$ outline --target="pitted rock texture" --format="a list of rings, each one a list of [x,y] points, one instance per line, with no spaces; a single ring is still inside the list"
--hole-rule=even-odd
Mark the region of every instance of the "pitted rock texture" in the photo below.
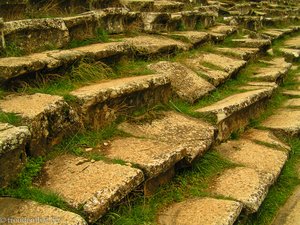
[[[235,59],[228,57],[212,53],[204,53],[206,54],[197,55],[192,57],[186,61],[187,64],[192,66],[196,68],[200,65],[204,66],[206,62],[213,65],[230,74],[230,75],[235,73],[239,71],[242,67],[246,65],[246,61],[241,60],[239,59]]]
[[[179,63],[175,62],[162,61],[157,63],[149,65],[149,68],[159,74],[165,74],[170,79],[171,83],[172,89],[176,94],[178,96],[182,99],[188,101],[192,103],[215,89],[215,87],[205,80],[197,75],[197,74],[190,69]]]
[[[209,34],[205,32],[195,31],[180,31],[178,32],[174,32],[166,34],[167,35],[171,37],[178,37],[186,40],[192,44],[194,45],[198,45],[205,42],[209,40]]]
[[[182,202],[173,204],[158,215],[158,224],[161,225],[196,225],[194,224],[209,225],[215,224],[222,225],[233,225],[235,221],[239,215],[242,209],[242,204],[238,202],[227,200],[216,199],[210,198],[200,198],[198,199],[192,199]]]
[[[187,161],[191,162],[193,160],[198,156],[202,155],[208,150],[212,143],[214,138],[215,132],[215,128],[212,126],[198,119],[190,118],[180,114],[172,112],[165,112],[161,117],[148,122],[144,122],[139,123],[133,122],[126,122],[119,125],[119,129],[138,137],[144,137],[152,139],[157,140],[171,144],[179,145],[187,149]]]
[[[109,164],[102,161],[91,162],[90,160],[81,157],[77,157],[69,155],[62,155],[49,161],[45,165],[43,171],[44,181],[42,177],[42,182],[39,186],[43,189],[52,191],[63,197],[65,201],[69,203],[73,207],[79,209],[82,207],[88,218],[89,222],[94,222],[102,216],[114,203],[118,202],[130,192],[143,182],[144,179],[142,171],[131,167],[114,164]]]
[[[26,148],[30,138],[31,134],[28,128],[24,126],[15,127],[6,123],[0,123],[0,187],[4,187],[8,185],[11,180],[14,179],[21,170],[25,164],[27,159],[26,152]]]
[[[259,49],[257,48],[233,48],[219,47],[221,48],[216,48],[217,51],[222,53],[227,54],[232,56],[237,57],[243,60],[248,60],[254,57],[259,51]]]
[[[255,169],[262,172],[269,173],[273,175],[273,181],[275,182],[279,175],[284,165],[288,158],[287,152],[282,151],[273,149],[262,145],[256,144],[253,142],[245,139],[241,139],[237,141],[229,141],[224,143],[217,147],[217,151],[223,156],[227,158],[231,161],[235,163],[243,165],[247,167]]]
[[[47,149],[60,141],[64,136],[69,135],[73,132],[78,131],[82,127],[80,119],[75,111],[64,101],[62,97],[37,93],[32,95],[11,95],[0,101],[0,107],[3,112],[10,113],[15,113],[23,118],[23,123],[27,125],[32,133],[32,137],[30,145],[30,153],[33,155],[39,155],[44,154]]]
[[[268,128],[277,133],[286,135],[290,136],[299,137],[300,135],[300,109],[298,108],[282,108],[275,112],[275,114],[266,119],[262,124],[264,127]]]
[[[71,92],[80,102],[80,114],[84,121],[84,123],[96,128],[103,126],[104,122],[110,122],[116,119],[120,113],[127,114],[140,107],[146,106],[150,107],[158,103],[165,103],[169,98],[171,91],[170,81],[168,77],[164,75],[147,75],[145,76],[129,77],[106,81],[90,85],[85,86]]]
[[[10,42],[15,44],[25,51],[32,51],[37,50],[44,47],[48,45],[53,45],[59,48],[65,46],[69,41],[69,32],[63,20],[59,18],[47,18],[43,19],[39,19],[31,20],[32,19],[24,20],[18,20],[14,21],[6,22],[3,29],[6,41]]]
[[[284,58],[276,58],[270,61],[263,61],[266,63],[270,65],[270,66],[259,68],[258,68],[253,75],[254,78],[258,78],[260,80],[270,82],[277,82],[278,80],[282,80],[283,78],[287,73],[291,67],[292,65],[291,63],[287,63]]]
[[[232,42],[241,47],[254,48],[256,48],[263,49],[271,45],[271,41],[266,39],[254,39],[246,38],[244,39],[232,39]]]
[[[266,87],[261,89],[257,90],[248,91],[243,93],[235,94],[224,99],[209,106],[196,110],[197,112],[208,113],[212,113],[216,115],[218,122],[222,121],[223,120],[235,112],[236,112],[249,106],[262,99],[270,97],[273,92],[274,88],[272,87]]]
[[[87,225],[86,221],[80,216],[74,213],[62,210],[58,208],[47,205],[43,205],[34,201],[17,199],[13,198],[6,198],[0,197],[0,207],[1,223],[14,224],[56,224],[61,225],[68,224]]]
[[[225,170],[219,177],[215,179],[214,183],[211,189],[213,193],[227,197],[229,197],[241,202],[244,206],[245,210],[250,213],[256,212],[265,198],[268,192],[269,187],[273,184],[273,175],[266,173],[262,173],[250,168],[236,167],[237,168]]]
[[[191,48],[192,47],[188,44],[182,42],[159,36],[155,36],[153,35],[151,36],[140,36],[131,38],[127,38],[123,39],[127,44],[131,46],[132,50],[137,54],[146,56],[149,55],[168,53],[171,53],[177,50],[187,50]]]
[[[242,135],[242,137],[249,140],[262,142],[273,145],[278,146],[278,147],[283,149],[290,150],[290,146],[283,142],[275,136],[272,132],[267,130],[249,129]]]
[[[130,138],[121,138],[115,139],[110,142],[108,146],[99,147],[99,151],[103,154],[109,158],[116,159],[120,159],[127,162],[136,164],[140,169],[142,169],[147,177],[148,178],[154,177],[165,172],[172,167],[179,161],[185,157],[186,153],[186,149],[178,145],[172,145],[161,142],[154,140],[129,137]]]

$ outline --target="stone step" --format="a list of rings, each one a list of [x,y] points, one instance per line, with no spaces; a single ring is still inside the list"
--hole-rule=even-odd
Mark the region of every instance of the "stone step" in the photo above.
[[[82,123],[76,112],[69,104],[64,101],[62,97],[39,93],[31,95],[10,95],[0,100],[0,111],[7,113],[12,113],[16,114],[22,118],[22,124],[28,126],[32,135],[32,136],[27,147],[27,154],[31,156],[36,156],[45,155],[50,148],[61,141],[66,135],[70,135],[78,131],[82,127]]]
[[[76,97],[78,101],[79,115],[85,125],[94,129],[98,129],[115,120],[120,115],[127,114],[141,107],[150,107],[159,103],[166,103],[168,100],[171,94],[170,82],[168,77],[164,75],[145,75],[147,76],[128,77],[101,82],[85,86],[71,92],[70,94]]]
[[[0,123],[0,187],[6,187],[12,180],[16,178],[21,171],[27,161],[27,157],[28,151],[27,153],[28,144],[31,134],[28,128],[24,126],[17,127],[10,125],[6,123]]]
[[[273,183],[273,178],[272,174],[259,172],[254,169],[243,167],[238,167],[226,170],[222,173],[214,180],[212,185],[210,188],[211,192],[215,194],[234,199],[242,203],[246,213],[252,213],[256,212],[265,198],[268,192],[269,188]]]
[[[109,208],[122,199],[144,181],[143,171],[127,166],[106,163],[102,161],[93,161],[80,157],[69,155],[61,155],[47,162],[46,163],[43,169],[43,173],[40,179],[42,181],[38,185],[41,189],[54,192],[61,196],[69,205],[78,210],[82,210],[90,223],[94,222],[106,213]]]
[[[223,83],[232,76],[238,73],[239,70],[246,65],[246,61],[238,59],[231,58],[226,56],[213,53],[202,53],[204,54],[199,54],[192,56],[185,60],[185,64],[201,74],[207,77],[210,82],[214,85],[217,86]]]
[[[145,122],[141,121],[141,122],[136,121],[130,122],[130,121],[120,124],[118,128],[136,137],[142,137],[156,140],[164,142],[168,144],[177,144],[187,149],[187,154],[186,158],[187,162],[192,162],[195,158],[200,156],[204,154],[210,147],[214,140],[215,132],[215,128],[212,126],[198,119],[191,118],[177,113],[171,112],[164,112],[159,118],[151,120]]]
[[[287,48],[300,49],[300,36],[298,36],[290,38],[284,42],[284,46],[289,47]]]
[[[66,224],[70,224],[87,225],[86,221],[80,216],[74,213],[62,210],[58,208],[47,205],[43,205],[34,201],[17,199],[13,198],[8,198],[0,197],[0,207],[1,223],[8,224],[52,224],[56,224],[61,225]]]
[[[159,74],[164,74],[170,79],[171,83],[172,91],[175,92],[178,97],[182,99],[192,103],[215,89],[215,87],[211,84],[202,78],[198,76],[195,72],[181,64],[176,62],[161,61],[157,63],[149,65],[149,68]]]
[[[173,204],[163,211],[159,213],[158,218],[158,225],[181,225],[183,224],[188,225],[202,224],[200,225],[224,224],[233,225],[235,221],[239,215],[241,211],[242,207],[241,203],[229,200],[225,200],[209,198],[194,198],[196,199],[191,199],[178,203]]]
[[[233,48],[220,47],[216,48],[216,51],[224,54],[228,54],[228,55],[236,57],[243,60],[247,61],[256,57],[259,52],[259,49],[257,48]]]
[[[300,137],[300,109],[298,108],[282,108],[278,110],[274,113],[274,114],[265,120],[262,124],[265,127],[270,129],[275,133],[283,135],[285,135],[293,137]]]
[[[235,26],[229,26],[224,24],[220,24],[213,27],[209,28],[207,32],[209,33],[213,41],[217,42],[222,41],[229,35],[235,33],[237,31],[237,27]]]
[[[210,40],[210,36],[207,32],[195,31],[179,31],[175,32],[167,33],[163,34],[165,35],[172,38],[177,38],[181,39],[186,40],[194,46],[197,46],[204,43],[209,41]]]
[[[262,30],[262,34],[263,34],[270,37],[271,40],[273,40],[283,37],[284,35],[292,33],[294,30],[291,28],[288,28],[284,29],[267,29],[263,31]]]
[[[287,63],[284,58],[275,58],[269,61],[263,61],[263,63],[265,63],[269,65],[270,66],[258,68],[254,73],[252,76],[252,77],[261,81],[271,82],[282,83],[285,75],[287,74],[292,65],[291,63]]]
[[[257,39],[246,38],[242,39],[232,39],[232,41],[235,45],[235,46],[251,48],[258,48],[262,50],[264,50],[268,48],[271,44],[271,41],[266,39]]]
[[[224,157],[235,163],[251,168],[264,173],[270,173],[273,177],[273,182],[276,181],[282,169],[288,158],[288,155],[286,151],[280,151],[279,147],[277,150],[272,148],[257,144],[242,137],[242,138],[236,141],[229,141],[220,145],[216,148],[219,153]]]
[[[264,109],[266,107],[265,104],[271,96],[276,87],[261,87],[257,90],[252,90],[232,95],[224,99],[203,108],[196,109],[196,112],[207,114],[214,115],[216,119],[218,128],[218,140],[223,140],[229,137],[232,132],[245,126],[248,122],[250,118],[256,118]]]
[[[299,59],[300,55],[300,50],[298,49],[282,48],[277,49],[279,50],[279,52],[283,53],[283,54],[288,61],[293,61]]]

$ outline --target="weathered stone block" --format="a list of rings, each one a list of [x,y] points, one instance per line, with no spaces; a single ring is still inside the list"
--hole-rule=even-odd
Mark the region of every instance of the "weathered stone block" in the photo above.
[[[69,41],[69,32],[63,20],[57,18],[53,19],[48,18],[44,19],[34,19],[20,20],[8,22],[4,22],[4,28],[3,30],[7,45],[11,44],[15,45],[26,52],[40,51],[48,47],[52,47],[54,46],[58,48],[66,46]]]
[[[112,80],[99,83],[83,87],[71,92],[71,94],[77,97],[80,103],[80,110],[79,114],[87,125],[97,129],[109,123],[114,120],[120,115],[129,113],[141,107],[149,107],[160,102],[163,103],[167,102],[171,94],[170,81],[166,76],[158,75],[147,75],[145,76],[131,77]]]
[[[27,125],[32,133],[32,137],[30,141],[30,145],[27,153],[33,156],[41,155],[45,154],[48,149],[54,145],[59,143],[63,138],[82,128],[79,118],[73,109],[64,101],[62,97],[36,93],[38,94],[21,96],[12,95],[0,101],[0,107],[3,112],[11,113],[15,113],[23,118],[23,123]]]
[[[8,185],[10,181],[16,178],[19,172],[21,171],[27,160],[27,154],[29,139],[31,135],[29,129],[23,126],[19,127],[15,127],[11,125],[4,123],[0,123],[0,187],[4,187]]]

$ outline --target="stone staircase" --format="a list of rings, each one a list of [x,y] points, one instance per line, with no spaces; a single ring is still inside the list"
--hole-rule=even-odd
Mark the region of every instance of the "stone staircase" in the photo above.
[[[28,51],[23,56],[0,57],[0,82],[4,91],[0,103],[1,116],[18,115],[19,123],[0,122],[0,193],[16,188],[13,183],[29,161],[37,157],[43,157],[44,161],[41,169],[28,188],[34,188],[43,193],[53,193],[61,198],[68,207],[62,209],[33,201],[15,198],[9,194],[0,194],[0,218],[4,218],[6,223],[16,223],[17,219],[45,220],[61,224],[101,224],[103,216],[135,192],[140,192],[150,198],[176,175],[178,169],[184,170],[190,168],[208,152],[216,153],[235,165],[214,177],[207,188],[209,195],[204,197],[188,198],[176,203],[167,205],[158,211],[155,224],[232,224],[240,222],[240,215],[256,213],[271,188],[276,181],[289,156],[290,147],[275,136],[300,137],[299,115],[299,90],[283,90],[283,94],[290,97],[281,108],[261,123],[262,129],[247,129],[247,125],[254,119],[259,117],[268,107],[268,103],[293,68],[299,70],[299,26],[287,24],[285,28],[269,27],[259,30],[270,20],[273,25],[291,18],[297,22],[299,15],[299,5],[292,2],[285,7],[280,3],[257,2],[235,4],[225,1],[204,1],[199,5],[173,1],[128,1],[115,3],[118,7],[93,10],[73,17],[46,19],[18,20],[0,23],[2,31],[3,48],[9,43],[15,43],[19,48]],[[73,88],[65,95],[37,92],[33,93],[19,92],[20,84],[37,82],[37,74],[47,77],[54,73],[63,79],[70,68],[78,68],[78,63],[87,59],[91,62],[100,62],[108,71],[114,71],[115,66],[129,59],[144,59],[151,75],[118,76],[110,79],[85,82]],[[75,140],[78,135],[104,130],[113,123],[118,134],[96,144],[83,143],[71,151],[56,152],[56,146],[68,139]],[[108,42],[88,44],[83,46],[65,49],[69,42],[85,38],[98,28],[102,28],[111,33],[122,33],[118,35],[112,35]],[[138,29],[140,33],[130,36],[125,33],[125,27],[137,17],[142,20]],[[60,49],[41,51],[41,46],[53,39]],[[220,94],[227,84],[236,80],[240,82],[227,94]],[[182,110],[174,101],[181,101],[190,106],[188,111]],[[231,135],[241,132],[239,140],[230,140]],[[145,114],[136,117],[136,111],[147,109]],[[162,110],[155,111],[148,110],[165,104]],[[225,23],[216,23],[218,13]],[[279,11],[287,17],[277,18]],[[200,23],[204,29],[195,28]],[[278,48],[276,41],[283,41]],[[182,31],[179,25],[183,25],[186,30]],[[187,5],[194,10],[187,11]],[[101,5],[106,1],[96,1]],[[266,6],[272,6],[269,10],[265,10]],[[264,19],[257,19],[257,14]]]

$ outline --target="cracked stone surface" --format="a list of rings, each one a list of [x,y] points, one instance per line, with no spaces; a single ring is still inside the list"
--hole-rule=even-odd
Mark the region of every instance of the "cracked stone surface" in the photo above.
[[[136,164],[140,169],[142,169],[147,177],[148,178],[154,177],[165,172],[186,156],[186,149],[178,145],[169,144],[154,140],[130,137],[128,138],[121,138],[115,139],[109,142],[108,146],[103,146],[98,148],[100,152],[109,158],[116,159],[120,159],[127,162]]]
[[[257,48],[262,49],[266,47],[271,45],[271,41],[270,40],[262,39],[254,39],[246,38],[244,39],[232,39],[232,42],[241,47],[253,48]]]
[[[10,95],[0,101],[0,108],[3,112],[10,113],[15,113],[22,117],[24,124],[27,124],[32,134],[31,147],[31,153],[34,155],[44,154],[47,149],[58,142],[65,136],[81,128],[81,122],[76,112],[64,101],[62,97],[52,95],[36,93],[32,95]]]
[[[29,200],[24,200],[12,198],[6,198],[0,197],[0,207],[1,223],[14,224],[28,224],[26,223],[33,224],[57,224],[59,225],[70,224],[87,225],[86,221],[80,216],[74,213],[62,210],[53,206],[45,205]]]
[[[170,36],[171,37],[180,37],[188,40],[191,44],[196,45],[205,42],[209,39],[209,34],[205,32],[195,31],[180,31],[176,32],[168,33],[166,35]]]
[[[43,169],[43,174],[39,185],[42,189],[52,191],[60,195],[68,203],[73,207],[78,209],[82,208],[85,214],[87,215],[89,222],[94,222],[102,216],[114,203],[118,202],[130,192],[143,182],[144,179],[142,171],[130,167],[117,164],[109,164],[102,161],[97,161],[93,162],[87,159],[70,155],[61,155],[56,158],[51,160],[46,163]]]
[[[233,162],[239,164],[243,165],[247,167],[255,169],[262,172],[269,173],[273,174],[273,182],[275,182],[279,175],[284,165],[287,160],[288,156],[287,152],[278,150],[261,145],[255,143],[246,139],[241,139],[236,141],[230,141],[223,143],[217,147],[217,151],[223,156]]]
[[[219,177],[215,179],[211,191],[216,194],[232,198],[243,203],[245,209],[248,213],[252,213],[256,212],[265,198],[268,192],[269,187],[273,184],[273,175],[266,173],[262,173],[250,168],[240,167],[235,167],[237,168],[225,170]]]
[[[148,122],[140,123],[131,122],[127,122],[120,124],[118,128],[126,132],[138,137],[144,137],[165,142],[169,144],[178,144],[187,149],[187,160],[190,162],[198,156],[202,155],[208,150],[214,139],[215,129],[214,127],[198,119],[190,118],[180,114],[172,112],[165,112],[161,117]]]
[[[186,60],[187,65],[191,65],[191,66],[196,68],[200,65],[204,66],[203,65],[203,64],[208,63],[220,68],[222,70],[230,74],[236,73],[241,68],[246,65],[246,61],[241,60],[232,58],[225,56],[219,55],[212,53],[206,53],[204,54],[198,55],[193,57]]]
[[[159,213],[157,221],[159,225],[196,225],[194,224],[209,225],[215,224],[222,225],[232,225],[235,221],[239,215],[242,209],[242,205],[241,203],[229,200],[225,200],[209,198],[200,198],[196,199],[192,199],[182,202],[173,204],[163,211]]]
[[[266,130],[250,129],[243,133],[242,137],[249,140],[256,141],[264,142],[273,145],[275,145],[283,149],[290,150],[290,146],[283,142],[278,138],[270,131]]]
[[[257,90],[254,90],[236,94],[230,96],[224,99],[206,107],[195,110],[198,112],[207,113],[211,113],[215,114],[219,123],[222,119],[223,120],[235,112],[247,107],[256,102],[264,98],[270,97],[273,92],[274,88],[272,87],[268,87]]]
[[[26,145],[29,141],[31,134],[28,128],[24,126],[16,127],[6,123],[0,123],[0,187],[4,187],[8,185],[11,180],[15,178],[20,171],[21,171],[27,160],[26,153]]]
[[[299,137],[300,133],[300,109],[294,108],[296,109],[290,108],[282,108],[275,112],[275,114],[266,119],[262,124],[263,126],[272,130],[277,133],[279,133],[291,136]]]
[[[131,38],[127,38],[123,39],[127,44],[131,46],[132,50],[138,54],[143,55],[148,55],[164,53],[169,53],[176,50],[186,50],[190,49],[191,46],[188,44],[168,38],[152,35],[154,36],[140,36]]]
[[[192,103],[215,89],[215,87],[211,84],[202,78],[198,76],[195,72],[181,64],[176,62],[161,61],[157,63],[149,65],[149,68],[159,74],[164,74],[168,76],[171,82],[172,89],[179,97]]]
[[[239,58],[243,60],[249,60],[249,59],[254,57],[259,51],[259,49],[257,48],[229,48],[224,47],[220,48],[216,48],[216,50],[222,53],[229,54]]]

